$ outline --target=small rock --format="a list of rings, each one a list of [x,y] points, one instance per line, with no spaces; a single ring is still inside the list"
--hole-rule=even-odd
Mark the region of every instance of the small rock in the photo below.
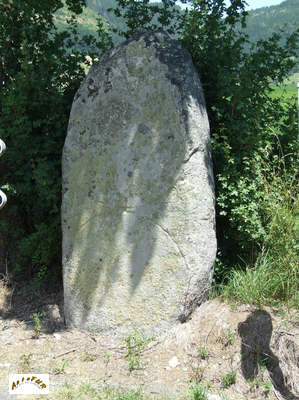
[[[220,396],[216,395],[207,394],[208,400],[223,400]]]
[[[0,368],[10,368],[11,364],[12,363],[0,363]]]
[[[53,336],[55,339],[60,340],[61,339],[61,335],[57,333],[54,333]]]
[[[168,364],[171,368],[175,368],[180,364],[177,357],[175,356],[173,357],[169,360]]]

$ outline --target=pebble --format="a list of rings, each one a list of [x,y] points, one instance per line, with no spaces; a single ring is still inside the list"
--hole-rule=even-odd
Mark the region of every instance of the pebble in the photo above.
[[[10,368],[11,364],[12,363],[0,363],[0,368]]]
[[[168,361],[168,365],[172,368],[175,368],[180,364],[177,357],[175,356],[173,357]]]
[[[208,400],[223,400],[220,396],[216,395],[207,394]]]
[[[61,335],[57,333],[54,333],[53,336],[55,339],[60,340],[61,339]]]

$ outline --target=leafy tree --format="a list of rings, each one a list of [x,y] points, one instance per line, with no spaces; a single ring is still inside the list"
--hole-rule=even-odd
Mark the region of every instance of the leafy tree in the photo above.
[[[290,182],[295,172],[294,150],[297,132],[295,106],[278,102],[271,94],[273,83],[281,83],[293,66],[297,47],[298,31],[287,37],[285,45],[281,44],[280,37],[276,34],[251,46],[248,51],[248,38],[244,32],[246,21],[245,0],[233,0],[228,7],[224,0],[183,0],[188,7],[183,11],[178,8],[176,0],[164,0],[160,3],[151,3],[147,0],[117,0],[118,5],[114,10],[115,15],[126,22],[117,33],[125,37],[144,29],[163,29],[182,41],[189,50],[202,81],[206,99],[211,128],[217,200],[217,228],[219,255],[216,278],[222,280],[231,266],[241,258],[253,263],[259,251],[269,242],[271,228],[269,208],[271,198],[279,196],[279,190],[269,193],[268,186],[282,178]],[[64,3],[71,12],[68,32],[58,32],[54,23],[55,13],[65,5],[61,0],[42,2],[38,0],[8,0],[0,3],[0,135],[6,142],[9,150],[0,165],[1,179],[9,196],[9,205],[1,212],[0,239],[6,238],[5,244],[15,271],[25,272],[37,284],[51,274],[59,273],[61,264],[60,202],[60,161],[70,108],[75,91],[85,74],[84,66],[88,64],[86,53],[93,58],[113,45],[103,20],[99,21],[100,42],[90,37],[79,39],[76,27],[76,17],[82,10],[85,0],[68,0]]]
[[[293,154],[297,134],[295,104],[283,104],[271,95],[273,84],[279,84],[287,77],[294,64],[297,49],[299,29],[287,37],[285,44],[281,44],[280,35],[276,33],[266,40],[261,40],[251,46],[245,31],[247,14],[244,0],[231,0],[229,7],[224,0],[186,0],[182,1],[188,6],[184,12],[178,12],[175,0],[163,0],[160,6],[154,5],[145,0],[117,0],[118,6],[114,13],[127,21],[127,31],[121,33],[127,37],[133,33],[145,29],[162,28],[182,40],[189,50],[202,81],[210,121],[216,184],[217,212],[217,230],[219,250],[216,271],[216,280],[223,280],[231,266],[242,261],[254,263],[258,253],[264,246],[270,226],[267,212],[269,199],[266,195],[265,183],[274,178],[273,169],[276,164],[276,175],[281,172],[282,165],[278,166],[275,160],[289,153]],[[284,158],[284,168],[290,176],[294,173],[294,159],[289,156]]]
[[[243,1],[233,1],[230,7],[226,8],[223,1],[212,2],[208,0],[196,3],[188,15],[183,39],[191,54],[202,79],[211,126],[217,203],[217,226],[220,261],[217,278],[222,278],[226,271],[232,265],[242,260],[253,263],[265,240],[268,228],[268,219],[265,213],[265,196],[264,177],[268,175],[265,166],[271,165],[274,158],[282,153],[287,155],[296,138],[296,125],[293,119],[292,129],[282,130],[286,118],[288,106],[271,97],[272,83],[280,84],[288,75],[294,64],[291,57],[296,54],[298,31],[289,36],[285,45],[280,45],[280,36],[276,33],[267,40],[262,40],[251,46],[250,51],[244,51],[249,38],[239,27],[246,27],[246,14]]]
[[[61,262],[60,196],[61,188],[61,153],[67,129],[68,118],[75,91],[85,75],[84,67],[89,65],[86,54],[82,49],[87,48],[91,59],[100,54],[100,49],[104,50],[110,43],[98,43],[92,36],[79,39],[76,28],[76,16],[81,12],[86,0],[46,0],[8,0],[0,3],[0,137],[4,139],[8,148],[4,163],[1,159],[1,184],[5,184],[10,203],[1,214],[0,230],[3,241],[2,245],[9,254],[14,272],[21,272],[37,285],[45,278],[59,273]],[[55,26],[55,13],[65,5],[70,13],[68,31],[58,32]]]

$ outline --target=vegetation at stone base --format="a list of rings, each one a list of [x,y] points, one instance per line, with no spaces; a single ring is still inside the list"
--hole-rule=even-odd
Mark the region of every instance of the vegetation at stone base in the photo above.
[[[265,237],[262,250],[258,256],[253,268],[248,268],[244,270],[237,269],[233,269],[229,274],[226,285],[222,286],[222,296],[225,298],[232,298],[250,303],[254,303],[259,306],[269,303],[276,304],[282,301],[288,302],[290,306],[298,308],[299,304],[298,285],[298,244],[295,239],[298,238],[299,224],[299,211],[298,188],[295,174],[290,174],[284,170],[284,166],[278,165],[276,163],[283,163],[284,159],[277,157],[276,162],[272,164],[272,178],[270,182],[265,182],[265,213],[268,217],[268,231]],[[280,170],[280,176],[277,174]]]
[[[298,271],[295,260],[299,248],[295,246],[294,234],[299,225],[292,223],[298,213],[296,178],[297,114],[295,102],[278,99],[273,95],[273,85],[282,84],[294,66],[298,45],[298,30],[286,37],[283,45],[278,33],[247,48],[249,40],[245,32],[247,14],[244,0],[234,0],[227,7],[224,0],[213,0],[184,1],[190,6],[183,13],[179,11],[174,0],[168,0],[159,5],[146,1],[118,0],[114,11],[115,17],[127,22],[117,32],[119,36],[127,37],[140,30],[163,28],[175,37],[181,39],[190,52],[203,84],[211,127],[212,145],[216,184],[217,206],[217,226],[219,249],[214,283],[223,290],[223,283],[234,282],[234,288],[241,288],[245,278],[257,284],[263,279],[264,287],[256,286],[250,301],[261,303],[284,301],[296,304],[297,275]],[[1,98],[0,103],[0,137],[6,141],[9,150],[5,158],[1,159],[1,180],[9,196],[9,206],[1,212],[1,234],[2,246],[9,257],[10,270],[21,273],[30,279],[33,288],[61,274],[59,209],[60,205],[60,169],[62,145],[64,141],[69,113],[74,94],[84,76],[84,65],[88,65],[87,54],[93,59],[111,46],[111,39],[103,21],[99,21],[99,41],[87,36],[80,47],[76,18],[80,14],[84,1],[67,0],[66,4],[73,16],[70,20],[68,32],[59,32],[55,26],[54,16],[65,4],[59,0],[51,0],[46,3],[33,1],[19,1],[0,3]],[[236,291],[227,291],[227,296],[236,296]],[[243,296],[250,291],[248,287],[242,289]],[[231,272],[233,266],[237,272]]]

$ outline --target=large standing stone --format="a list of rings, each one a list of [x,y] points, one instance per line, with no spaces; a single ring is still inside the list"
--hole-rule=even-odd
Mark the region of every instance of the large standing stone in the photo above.
[[[100,63],[93,66],[77,93],[73,103],[63,155],[63,192],[62,215],[63,241],[63,270],[66,324],[85,328],[94,327],[107,332],[123,335],[135,329],[141,329],[147,334],[159,334],[179,320],[185,321],[210,287],[216,250],[213,179],[209,140],[209,126],[201,84],[188,52],[181,44],[162,32],[140,34],[105,55]]]

